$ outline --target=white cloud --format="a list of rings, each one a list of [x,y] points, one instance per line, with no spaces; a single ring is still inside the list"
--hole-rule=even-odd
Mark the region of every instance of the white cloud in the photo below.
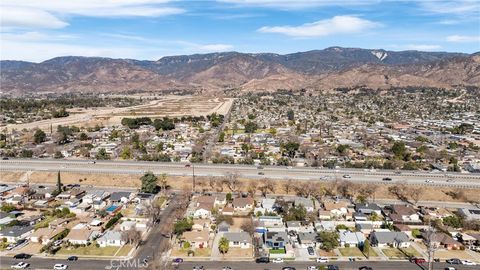
[[[309,23],[298,26],[266,26],[258,29],[259,32],[266,33],[278,33],[290,36],[299,37],[319,37],[337,34],[357,33],[380,26],[382,24],[353,16],[336,16],[330,19],[321,20],[313,23]]]
[[[314,7],[327,6],[340,6],[363,5],[377,4],[383,0],[216,0],[219,2],[234,4],[238,6],[254,6],[274,8],[285,9],[302,9]]]
[[[447,36],[446,39],[449,42],[480,42],[480,36],[475,36],[457,35],[449,35],[451,36]]]
[[[441,49],[441,47],[440,45],[426,44],[407,44],[409,45],[405,45],[404,48],[410,50],[428,51],[431,51]]]
[[[183,9],[172,7],[166,5],[171,0],[78,0],[2,0],[0,3],[2,27],[35,29],[38,28],[62,28],[69,24],[65,21],[65,17],[72,16],[105,17],[156,17],[184,13]]]
[[[451,0],[447,1],[443,0],[428,0],[424,1],[418,1],[419,5],[425,10],[432,13],[443,14],[465,15],[478,14],[480,13],[480,1],[476,0]]]
[[[204,45],[198,45],[198,49],[202,50],[200,51],[213,52],[217,52],[228,51],[233,49],[233,47],[232,45],[224,44],[208,44]]]

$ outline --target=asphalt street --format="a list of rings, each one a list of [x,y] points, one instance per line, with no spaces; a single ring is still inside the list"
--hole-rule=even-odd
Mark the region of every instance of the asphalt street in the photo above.
[[[273,179],[290,179],[320,181],[331,181],[341,179],[364,183],[395,183],[402,182],[415,185],[448,186],[462,188],[480,188],[480,174],[456,173],[405,171],[398,172],[390,170],[335,169],[303,167],[292,167],[266,166],[259,170],[256,166],[216,164],[192,164],[188,168],[185,164],[177,163],[143,162],[135,161],[98,161],[94,162],[90,160],[62,160],[40,159],[15,159],[0,161],[0,170],[7,171],[57,171],[81,173],[116,174],[141,174],[147,171],[151,171],[155,173],[164,173],[174,176],[191,176],[194,168],[196,176],[224,176],[230,173],[236,173],[242,177],[254,179],[268,178]],[[387,176],[392,181],[383,181]]]

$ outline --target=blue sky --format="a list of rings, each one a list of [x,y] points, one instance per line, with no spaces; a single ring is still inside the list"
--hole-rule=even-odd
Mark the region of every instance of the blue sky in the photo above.
[[[74,55],[155,60],[162,56],[225,51],[291,53],[335,46],[395,50],[453,51],[470,53],[480,51],[480,0],[459,0],[455,1],[429,0],[418,1],[410,0],[395,1],[389,0],[224,0],[199,1],[163,0],[2,0],[0,4],[1,33],[0,40],[0,59],[7,59],[40,62],[56,56]]]

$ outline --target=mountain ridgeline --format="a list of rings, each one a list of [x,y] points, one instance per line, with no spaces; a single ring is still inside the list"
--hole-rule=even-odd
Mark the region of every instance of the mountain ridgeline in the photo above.
[[[54,58],[40,63],[4,60],[0,62],[0,79],[2,92],[16,94],[42,92],[53,92],[58,93],[75,91],[110,92],[180,90],[216,91],[228,88],[236,88],[246,91],[288,89],[301,89],[326,90],[338,88],[363,86],[375,89],[383,89],[412,86],[451,88],[457,86],[480,86],[480,53],[472,54],[437,52],[375,50],[352,48],[331,47],[323,50],[317,50],[283,55],[270,53],[243,53],[233,52],[172,56],[164,57],[156,61],[144,61],[128,59],[115,59],[96,57],[81,57],[71,56]]]

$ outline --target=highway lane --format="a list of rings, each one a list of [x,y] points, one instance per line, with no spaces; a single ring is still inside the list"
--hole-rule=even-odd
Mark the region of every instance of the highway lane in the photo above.
[[[244,178],[259,179],[264,178],[279,179],[317,180],[330,181],[342,179],[356,182],[369,183],[392,183],[405,182],[409,184],[458,187],[463,188],[480,188],[480,174],[449,173],[435,173],[411,171],[403,171],[399,172],[388,170],[335,169],[337,170],[323,168],[266,166],[261,170],[255,166],[216,164],[192,164],[189,168],[181,163],[172,163],[125,161],[96,161],[94,165],[92,160],[62,160],[40,159],[15,159],[0,161],[0,170],[9,171],[58,171],[82,173],[113,174],[141,174],[148,170],[157,173],[164,173],[175,176],[191,176],[195,167],[195,176],[223,176],[229,173],[236,173]],[[381,181],[387,176],[393,181]],[[429,184],[425,181],[430,180],[434,182]]]

